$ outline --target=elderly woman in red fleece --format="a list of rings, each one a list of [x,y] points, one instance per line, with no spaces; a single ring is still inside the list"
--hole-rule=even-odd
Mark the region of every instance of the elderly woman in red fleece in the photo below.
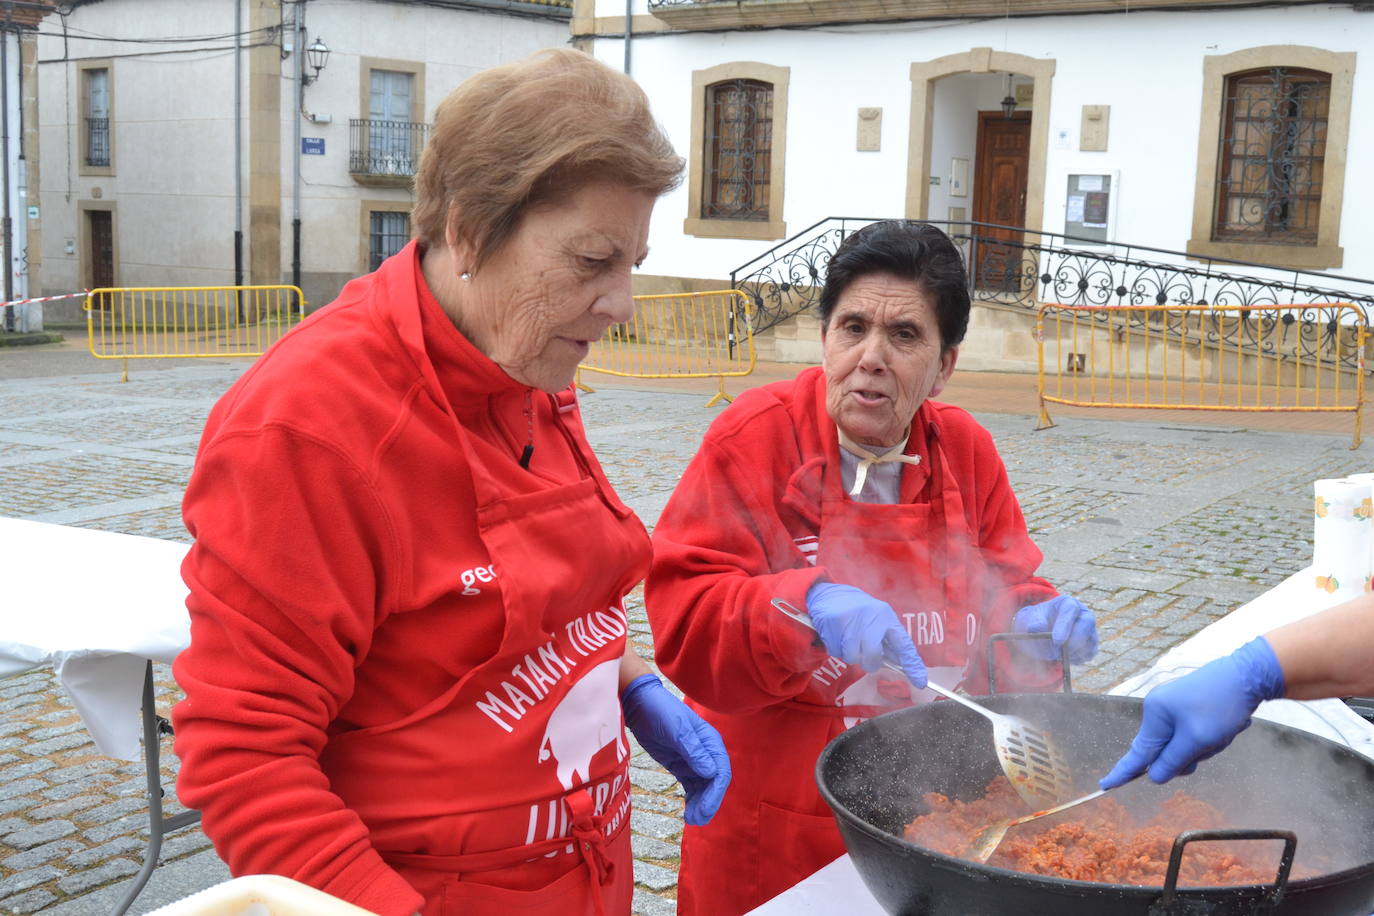
[[[643,526],[613,491],[586,440],[571,382],[590,343],[631,314],[630,269],[644,257],[654,201],[677,182],[681,165],[633,81],[578,52],[564,49],[471,76],[440,105],[416,181],[415,240],[287,335],[220,400],[210,415],[183,508],[194,543],[182,570],[190,589],[192,641],[173,669],[187,697],[174,708],[181,799],[203,812],[203,828],[234,874],[280,873],[385,916],[424,914],[628,915],[633,889],[626,726],[685,785],[688,822],[709,821],[731,776],[719,735],[665,688],[628,645],[623,598],[649,568],[650,542]]]
[[[743,395],[714,422],[654,530],[655,557],[645,593],[659,664],[722,735],[734,762],[735,782],[712,824],[684,832],[678,912],[687,916],[731,916],[765,902],[844,852],[842,841],[814,782],[813,767],[821,747],[850,724],[905,703],[928,701],[927,679],[972,693],[987,692],[984,652],[989,633],[1047,633],[1048,639],[1014,641],[997,649],[1000,689],[1043,689],[1054,683],[1063,647],[1075,663],[1088,660],[1097,649],[1094,615],[1035,575],[1040,559],[991,438],[966,412],[932,400],[950,378],[967,325],[970,303],[960,253],[943,233],[928,224],[885,220],[851,234],[832,256],[821,298],[822,366]],[[806,610],[818,635],[770,606],[776,596]],[[905,670],[905,680],[878,669],[886,658]]]

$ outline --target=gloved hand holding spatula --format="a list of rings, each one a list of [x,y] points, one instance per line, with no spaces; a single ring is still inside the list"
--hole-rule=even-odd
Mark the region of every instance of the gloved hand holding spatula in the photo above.
[[[928,680],[926,667],[917,649],[891,606],[856,587],[823,581],[811,586],[806,595],[806,610],[827,652],[849,664],[857,664],[869,672],[878,670],[886,658],[900,667],[915,687],[924,689]]]

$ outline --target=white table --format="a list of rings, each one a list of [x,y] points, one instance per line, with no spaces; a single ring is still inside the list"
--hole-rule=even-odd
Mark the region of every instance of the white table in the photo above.
[[[150,831],[143,866],[113,914],[124,914],[142,889],[155,866],[164,833],[198,822],[199,812],[189,811],[163,818],[159,772],[159,737],[164,731],[153,701],[152,662],[171,662],[189,643],[189,618],[185,604],[187,590],[180,577],[180,564],[188,549],[185,543],[5,518],[0,518],[0,566],[4,579],[4,605],[0,615],[0,678],[50,663],[102,754],[127,760],[138,760],[141,729],[149,805]]]
[[[870,916],[887,916],[886,912],[871,895],[848,855],[843,855],[783,893],[748,913],[747,916]]]
[[[0,615],[0,678],[50,662],[102,754],[127,760],[138,759],[140,697],[148,661],[171,662],[189,643],[189,619],[185,605],[187,591],[178,569],[189,548],[183,543],[0,517],[0,565],[4,578],[4,611]]]

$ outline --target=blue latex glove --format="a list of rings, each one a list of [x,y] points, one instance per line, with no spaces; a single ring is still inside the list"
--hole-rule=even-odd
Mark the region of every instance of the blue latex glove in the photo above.
[[[1285,689],[1283,672],[1269,643],[1260,636],[1226,656],[1215,660],[1181,678],[1167,682],[1149,692],[1144,700],[1141,726],[1128,751],[1099,783],[1101,789],[1113,788],[1146,771],[1154,782],[1163,783],[1178,775],[1191,774],[1199,762],[1222,750],[1251,723],[1251,714],[1262,701],[1282,697]]]
[[[686,792],[685,820],[688,824],[700,826],[708,823],[717,811],[731,779],[730,761],[721,737],[715,729],[664,687],[657,675],[648,673],[638,677],[627,686],[621,699],[625,722],[643,748],[676,777]]]
[[[1048,661],[1061,660],[1061,648],[1067,643],[1069,647],[1069,661],[1074,664],[1082,664],[1092,659],[1097,652],[1099,641],[1094,615],[1083,604],[1073,597],[1062,595],[1044,602],[1023,607],[1016,614],[1013,621],[1013,631],[1017,633],[1051,633],[1051,640],[1026,640],[1016,642],[1017,649],[1032,657]]]
[[[809,589],[806,597],[807,611],[826,650],[833,656],[849,664],[858,664],[867,671],[878,671],[886,657],[901,667],[914,687],[925,688],[928,679],[926,667],[910,637],[890,605],[855,587],[827,582],[818,582]]]

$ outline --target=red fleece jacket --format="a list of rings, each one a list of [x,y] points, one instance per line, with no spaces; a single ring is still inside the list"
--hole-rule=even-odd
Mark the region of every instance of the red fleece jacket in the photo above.
[[[526,832],[525,804],[557,794],[500,766],[482,766],[482,743],[475,737],[414,728],[456,691],[464,673],[495,654],[503,633],[502,584],[478,535],[473,482],[481,476],[513,496],[582,480],[579,467],[589,467],[606,500],[615,498],[585,440],[570,392],[556,398],[516,383],[460,335],[425,288],[414,242],[374,273],[348,283],[338,299],[285,336],[218,402],[210,415],[182,509],[194,542],[182,570],[190,590],[191,642],[173,670],[187,697],[173,710],[181,800],[203,813],[203,827],[234,874],[283,874],[378,913],[405,916],[421,908],[423,897],[384,861],[379,851],[462,853],[464,837],[436,833],[433,825],[472,806],[519,811],[518,836]],[[377,732],[373,754],[392,757],[367,773],[331,776],[332,751],[341,738],[363,740]],[[473,461],[454,441],[459,425],[475,444]],[[528,473],[516,461],[531,437],[536,448]],[[403,724],[406,743],[388,743]]]

